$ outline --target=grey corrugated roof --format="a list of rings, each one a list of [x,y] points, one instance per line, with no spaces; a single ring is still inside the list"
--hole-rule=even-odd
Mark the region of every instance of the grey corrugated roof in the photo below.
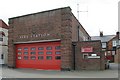
[[[114,37],[116,36],[114,35],[104,35],[103,37],[97,36],[91,36],[91,39],[94,40],[101,40],[101,42],[107,42]]]

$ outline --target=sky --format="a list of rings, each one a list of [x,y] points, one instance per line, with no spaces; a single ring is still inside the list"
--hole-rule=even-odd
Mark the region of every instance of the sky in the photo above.
[[[73,13],[79,21],[83,26],[85,29],[90,35],[91,36],[99,36],[99,32],[102,31],[104,35],[115,35],[118,30],[118,1],[120,1],[120,0],[0,0],[0,19],[4,20],[8,25],[8,18],[10,18],[14,17],[28,14],[33,13],[49,10],[58,8],[63,7],[65,7],[70,6],[72,10]],[[79,12],[78,14],[77,12],[78,10]],[[78,16],[79,13],[79,17]],[[80,5],[77,5],[78,4]]]

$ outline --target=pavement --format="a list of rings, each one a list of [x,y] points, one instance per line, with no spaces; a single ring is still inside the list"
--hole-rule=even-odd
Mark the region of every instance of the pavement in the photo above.
[[[118,78],[118,64],[114,63],[110,63],[110,69],[99,71],[101,70],[95,71],[87,71],[83,70],[79,71],[59,71],[47,70],[31,69],[13,69],[5,67],[2,67],[2,71],[0,71],[0,74],[1,72],[3,78]]]

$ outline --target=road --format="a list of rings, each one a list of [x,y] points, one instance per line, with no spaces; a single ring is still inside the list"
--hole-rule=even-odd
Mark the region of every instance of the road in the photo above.
[[[2,77],[5,78],[118,78],[118,65],[114,63],[112,63],[110,64],[110,68],[109,70],[97,71],[52,71],[48,70],[50,71],[45,70],[29,69],[12,69],[5,67],[2,68]]]

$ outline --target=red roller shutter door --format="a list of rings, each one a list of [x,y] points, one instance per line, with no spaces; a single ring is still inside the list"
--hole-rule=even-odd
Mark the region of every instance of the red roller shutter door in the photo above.
[[[31,68],[40,69],[44,69],[49,70],[47,69],[52,70],[60,70],[61,66],[61,57],[60,46],[60,42],[46,42],[42,43],[38,43],[24,44],[17,44],[16,47],[16,67],[19,68]]]

